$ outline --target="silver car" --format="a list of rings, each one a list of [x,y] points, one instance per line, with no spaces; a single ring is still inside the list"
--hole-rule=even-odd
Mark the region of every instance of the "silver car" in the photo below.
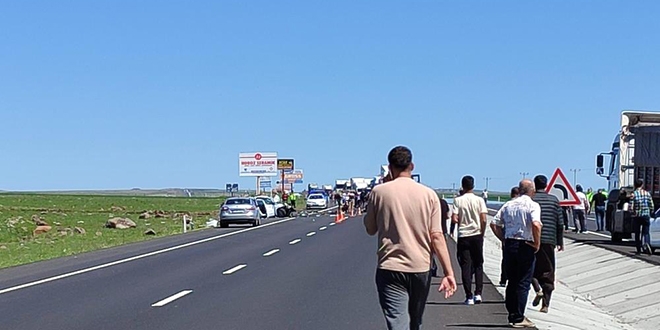
[[[256,199],[249,197],[234,197],[226,200],[222,205],[220,209],[218,225],[222,228],[227,228],[229,224],[252,224],[252,226],[257,226],[261,224],[261,220],[263,216],[263,213],[260,209],[259,203]]]

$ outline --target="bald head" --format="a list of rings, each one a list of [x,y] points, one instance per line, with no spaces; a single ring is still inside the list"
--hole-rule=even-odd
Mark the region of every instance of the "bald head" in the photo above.
[[[531,196],[533,195],[535,191],[535,187],[534,183],[530,180],[529,179],[525,179],[519,182],[519,190],[521,195],[526,195]]]

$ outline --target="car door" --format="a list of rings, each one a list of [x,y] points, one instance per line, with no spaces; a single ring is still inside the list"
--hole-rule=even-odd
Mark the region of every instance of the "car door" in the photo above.
[[[649,230],[650,234],[650,241],[651,239],[650,245],[655,248],[660,248],[660,210],[658,210],[655,214],[655,218],[651,218],[650,221],[650,226]]]

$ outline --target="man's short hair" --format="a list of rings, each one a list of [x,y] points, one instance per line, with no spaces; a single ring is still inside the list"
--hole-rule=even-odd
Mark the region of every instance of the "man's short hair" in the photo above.
[[[577,186],[576,184],[576,191],[579,192],[583,192],[583,190],[582,186],[578,184]]]
[[[513,187],[510,192],[510,197],[512,198],[516,197],[520,195],[520,191],[518,187]]]
[[[412,153],[410,149],[404,146],[397,146],[390,151],[388,155],[388,161],[390,165],[394,169],[402,171],[406,170],[412,163]]]
[[[461,185],[463,188],[463,189],[467,191],[475,189],[474,188],[474,179],[472,176],[468,175],[467,175],[463,177],[461,181]]]
[[[635,189],[640,188],[644,186],[644,181],[641,179],[636,179],[634,183],[634,187]]]
[[[537,190],[546,189],[548,182],[548,180],[546,176],[542,175],[537,175],[534,179],[534,183]]]

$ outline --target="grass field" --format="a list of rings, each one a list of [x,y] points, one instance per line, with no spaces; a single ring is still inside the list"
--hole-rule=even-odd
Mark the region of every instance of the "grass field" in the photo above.
[[[203,228],[208,218],[217,218],[218,207],[224,198],[145,197],[119,196],[96,196],[29,194],[0,194],[0,268],[7,267],[95,250],[153,238],[182,233],[182,218],[185,213],[192,215],[196,228]],[[129,218],[137,224],[137,228],[123,229],[110,229],[104,227],[106,221],[114,217]],[[52,228],[48,233],[34,235],[33,231],[36,227],[32,217],[38,217],[48,223]],[[162,218],[139,219],[139,215],[146,211],[162,211]],[[154,237],[143,234],[148,229],[152,229],[157,233]],[[86,232],[82,235],[76,231],[76,226]]]

